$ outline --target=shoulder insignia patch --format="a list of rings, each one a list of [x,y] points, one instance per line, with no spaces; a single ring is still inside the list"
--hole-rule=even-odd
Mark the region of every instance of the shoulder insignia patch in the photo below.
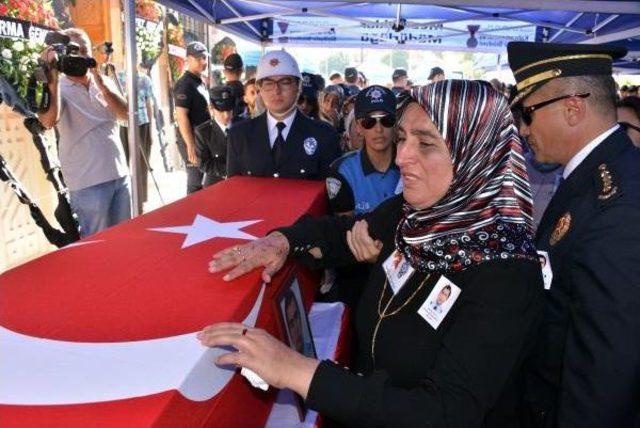
[[[330,177],[326,179],[326,187],[329,199],[334,199],[337,195],[339,193],[342,183],[338,179],[331,177]]]

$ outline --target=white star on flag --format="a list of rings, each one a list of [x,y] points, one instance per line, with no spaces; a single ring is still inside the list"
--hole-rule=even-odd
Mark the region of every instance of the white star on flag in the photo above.
[[[168,227],[148,229],[152,231],[170,233],[185,234],[187,235],[181,247],[183,249],[211,239],[219,237],[252,240],[259,239],[256,237],[239,230],[248,226],[264,220],[255,220],[235,222],[219,222],[201,215],[197,214],[192,224],[190,225]]]

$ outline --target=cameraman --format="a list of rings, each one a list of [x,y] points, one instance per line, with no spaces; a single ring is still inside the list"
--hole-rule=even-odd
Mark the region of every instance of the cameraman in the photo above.
[[[120,96],[113,81],[101,75],[90,59],[91,43],[86,33],[82,29],[70,28],[60,32],[70,38],[66,53],[88,59],[85,61],[73,61],[74,67],[64,68],[62,75],[58,70],[60,62],[55,46],[49,46],[43,52],[41,57],[48,66],[48,87],[51,97],[50,105],[47,111],[38,114],[39,121],[48,129],[56,127],[59,134],[58,148],[62,172],[70,193],[71,206],[79,218],[81,236],[85,237],[127,219],[131,218],[131,196],[128,170],[119,136],[118,120],[127,120],[128,108],[126,101]],[[68,48],[74,42],[79,48],[76,54]]]

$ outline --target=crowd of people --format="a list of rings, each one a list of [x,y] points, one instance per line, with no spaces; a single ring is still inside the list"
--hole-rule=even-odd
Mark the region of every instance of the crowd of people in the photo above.
[[[290,256],[313,268],[323,268],[329,280],[318,299],[344,301],[354,312],[354,367],[349,369],[300,354],[262,330],[231,323],[208,326],[197,336],[205,346],[231,346],[237,350],[221,357],[216,363],[248,367],[274,387],[293,389],[314,410],[347,426],[496,426],[500,427],[637,426],[640,422],[640,319],[635,312],[640,303],[640,103],[636,87],[617,88],[612,76],[612,61],[626,53],[618,47],[510,42],[507,52],[516,83],[512,88],[495,81],[448,80],[440,67],[431,68],[428,85],[413,86],[405,69],[394,70],[391,87],[369,84],[364,74],[353,67],[325,78],[300,71],[297,60],[284,50],[266,52],[253,75],[245,77],[243,59],[235,53],[224,60],[225,83],[208,88],[203,77],[210,63],[208,49],[198,41],[187,45],[186,71],[174,86],[178,145],[187,169],[188,194],[233,176],[324,180],[331,213],[323,218],[305,217],[258,240],[217,253],[208,268],[228,281],[257,268],[268,283]],[[45,128],[58,128],[61,167],[85,236],[130,217],[130,182],[117,120],[127,120],[127,103],[111,81],[92,68],[75,77],[50,71],[51,108],[39,117]],[[84,32],[74,29],[64,30],[87,56],[92,47]],[[42,57],[51,62],[55,53],[47,48]]]

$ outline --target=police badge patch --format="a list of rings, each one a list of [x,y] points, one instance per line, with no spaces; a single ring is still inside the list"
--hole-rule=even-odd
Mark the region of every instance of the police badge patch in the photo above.
[[[384,102],[383,97],[383,92],[379,89],[375,87],[374,87],[370,89],[369,89],[366,95],[369,99],[369,101],[373,104],[379,103],[383,103]]]
[[[331,177],[326,179],[326,186],[329,199],[334,199],[337,195],[338,194],[341,187],[341,182],[337,179]]]
[[[310,156],[314,154],[317,148],[318,144],[317,140],[313,137],[309,137],[304,140],[303,145],[306,154]]]

